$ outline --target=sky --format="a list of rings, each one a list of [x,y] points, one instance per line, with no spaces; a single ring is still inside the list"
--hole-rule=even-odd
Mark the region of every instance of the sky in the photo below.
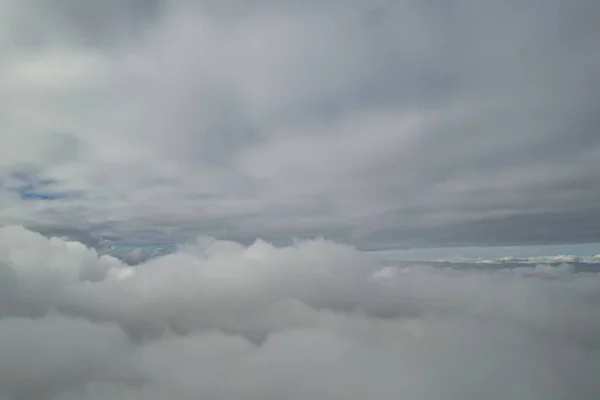
[[[297,238],[323,237],[369,250],[418,247],[551,245],[600,242],[600,114],[600,54],[598,50],[600,3],[593,0],[500,1],[432,0],[383,1],[375,0],[252,0],[105,0],[0,0],[0,224],[73,239],[95,247],[104,242],[139,245],[186,243],[201,234],[251,245],[257,237],[284,246]]]
[[[600,398],[600,113],[600,3],[596,0],[493,1],[441,0],[0,0],[0,400],[481,400],[596,400]]]

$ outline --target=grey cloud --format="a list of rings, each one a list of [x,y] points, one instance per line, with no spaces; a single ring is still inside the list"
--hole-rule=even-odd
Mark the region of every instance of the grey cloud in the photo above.
[[[106,246],[107,244],[102,236],[95,234],[99,229],[99,227],[95,227],[89,231],[61,226],[29,226],[28,229],[46,236],[47,237],[57,237],[66,238],[83,244],[90,248],[98,250],[106,250]],[[116,239],[109,236],[107,240]]]
[[[62,1],[51,7],[4,0],[14,40],[2,52],[8,54],[0,120],[8,133],[0,170],[10,170],[20,163],[32,164],[70,189],[86,194],[80,198],[30,205],[2,198],[3,223],[67,227],[124,240],[179,242],[201,233],[250,243],[258,236],[283,243],[295,236],[328,236],[367,248],[410,245],[497,244],[521,240],[523,244],[600,240],[597,233],[582,222],[598,213],[600,146],[597,85],[600,59],[595,48],[600,33],[593,17],[600,14],[595,1],[527,3],[520,2],[416,1],[389,2],[237,1],[136,1],[99,3]],[[47,132],[69,132],[51,138]],[[522,220],[536,221],[537,225],[517,223]],[[575,213],[583,217],[566,224]]]
[[[47,46],[58,46],[65,45],[80,47],[91,47],[109,48],[118,44],[123,40],[135,38],[147,26],[154,23],[160,18],[162,13],[160,0],[135,0],[95,2],[86,1],[60,0],[52,3],[36,0],[27,3],[8,1],[3,1],[5,7],[10,11],[14,10],[14,14],[8,14],[19,18],[7,22],[11,28],[9,39],[16,45],[33,50],[40,50]]]
[[[550,245],[584,243],[596,243],[600,238],[600,230],[596,221],[600,218],[600,212],[594,208],[570,212],[538,213],[533,212],[522,215],[491,218],[487,217],[468,222],[437,225],[431,228],[411,229],[391,229],[378,232],[364,238],[364,247],[374,250],[391,249],[398,247],[398,243],[402,243],[407,247],[434,247],[439,243],[450,246],[517,246],[526,243],[534,245]]]

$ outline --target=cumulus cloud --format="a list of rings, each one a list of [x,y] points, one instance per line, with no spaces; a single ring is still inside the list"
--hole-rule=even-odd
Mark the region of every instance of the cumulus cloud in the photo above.
[[[581,272],[569,265],[514,269],[460,269],[415,265],[406,267],[382,265],[378,259],[351,247],[324,240],[299,241],[289,247],[278,247],[260,240],[249,246],[202,237],[170,254],[131,267],[77,243],[43,236],[18,226],[0,229],[0,398],[11,399],[244,399],[396,399],[400,397],[408,399],[596,399],[600,394],[596,376],[600,366],[599,272]]]

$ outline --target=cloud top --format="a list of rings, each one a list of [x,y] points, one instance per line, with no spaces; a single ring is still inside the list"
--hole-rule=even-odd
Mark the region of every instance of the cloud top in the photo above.
[[[378,260],[353,248],[324,240],[301,241],[289,247],[278,247],[260,240],[249,246],[203,237],[171,254],[131,267],[77,243],[55,238],[49,239],[20,227],[0,227],[0,399],[131,399],[136,398],[294,399],[317,398],[342,399],[476,399],[480,398],[563,399],[596,399],[600,393],[596,373],[600,367],[600,321],[597,310],[600,305],[600,272],[580,272],[567,265],[498,270],[481,268],[467,270],[419,265],[406,267],[381,265]]]

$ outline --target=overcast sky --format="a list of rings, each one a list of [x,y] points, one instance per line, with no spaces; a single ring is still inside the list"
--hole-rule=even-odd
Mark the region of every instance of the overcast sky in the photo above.
[[[414,246],[562,244],[600,241],[600,2],[595,0],[495,1],[429,0],[389,1],[367,0],[198,0],[166,1],[155,0],[0,0],[0,224],[19,224],[41,232],[72,236],[90,245],[101,240],[143,243],[180,242],[201,234],[247,242],[259,237],[276,242],[318,235],[372,249]]]
[[[51,0],[0,0],[0,400],[302,400],[309,399],[352,400],[600,400],[600,272],[600,1],[596,0]],[[444,259],[459,263],[402,262],[398,259]]]

